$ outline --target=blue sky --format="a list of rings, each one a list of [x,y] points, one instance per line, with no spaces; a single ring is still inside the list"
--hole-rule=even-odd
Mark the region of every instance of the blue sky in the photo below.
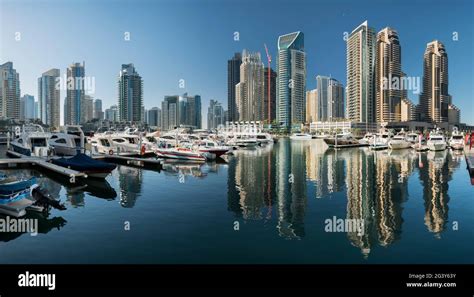
[[[227,106],[227,61],[235,52],[244,49],[261,52],[265,58],[264,43],[268,45],[271,55],[275,57],[278,35],[300,30],[304,32],[307,57],[308,90],[316,87],[315,75],[330,75],[346,84],[346,46],[343,36],[365,20],[377,31],[389,26],[398,31],[402,48],[402,67],[407,76],[422,76],[423,54],[427,43],[437,38],[446,45],[449,58],[449,89],[454,104],[462,109],[462,122],[474,124],[473,90],[474,80],[473,69],[474,37],[473,30],[474,4],[469,0],[441,1],[437,0],[401,1],[376,0],[350,1],[346,0],[326,1],[277,0],[272,1],[224,0],[193,0],[137,1],[128,0],[106,1],[0,0],[0,64],[11,60],[20,74],[22,94],[31,94],[37,97],[37,78],[49,68],[59,68],[62,76],[71,62],[86,62],[86,75],[95,77],[96,84],[94,97],[102,99],[104,109],[117,102],[117,76],[122,63],[133,63],[144,80],[144,99],[146,108],[160,106],[164,96],[183,93],[200,94],[203,100],[203,123],[205,122],[209,99],[215,99]],[[411,100],[418,104],[418,95],[408,94]],[[131,41],[124,41],[124,32],[130,32]],[[185,79],[185,89],[179,88],[179,79]],[[21,41],[15,41],[15,32],[21,32]],[[239,32],[240,40],[234,41],[234,32]],[[458,41],[453,40],[453,32],[458,32]],[[62,101],[66,92],[61,92]]]

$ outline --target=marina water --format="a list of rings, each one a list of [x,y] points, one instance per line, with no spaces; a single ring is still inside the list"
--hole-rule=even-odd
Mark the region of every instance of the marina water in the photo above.
[[[89,181],[72,185],[60,177],[31,169],[4,169],[5,174],[20,176],[37,176],[40,185],[65,203],[67,211],[51,210],[50,215],[28,214],[28,218],[38,218],[39,235],[34,236],[24,233],[0,233],[0,263],[276,263],[474,263],[472,248],[474,241],[474,193],[463,154],[450,151],[416,153],[412,150],[374,152],[367,148],[329,149],[321,140],[295,141],[281,139],[277,144],[261,148],[238,150],[228,163],[208,163],[201,165],[178,163],[165,164],[162,171],[119,165],[105,181]],[[333,229],[328,233],[327,224],[352,220],[363,222],[363,232]]]

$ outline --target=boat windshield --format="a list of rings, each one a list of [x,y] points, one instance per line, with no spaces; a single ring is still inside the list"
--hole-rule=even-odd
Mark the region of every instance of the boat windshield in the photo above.
[[[47,145],[47,139],[45,138],[31,138],[31,146],[32,148],[39,147],[46,147]]]
[[[101,145],[106,147],[110,147],[110,144],[108,140],[106,139],[100,139],[100,141]]]
[[[440,137],[431,137],[431,140],[434,141],[439,141],[444,140]]]
[[[461,135],[453,135],[452,138],[457,140],[462,139],[463,139],[463,136]]]

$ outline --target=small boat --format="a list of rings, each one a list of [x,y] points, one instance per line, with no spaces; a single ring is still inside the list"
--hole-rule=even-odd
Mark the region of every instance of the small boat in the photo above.
[[[16,180],[10,177],[10,179],[4,175],[0,175],[0,213],[11,216],[16,217],[20,217],[26,215],[26,209],[33,205],[34,201],[25,198],[32,196],[31,195],[31,191],[32,187],[36,185],[36,179],[32,178],[25,180]]]
[[[83,132],[80,126],[76,125],[66,125],[62,131],[58,133],[54,133],[48,141],[49,145],[53,150],[55,155],[62,156],[72,156],[76,155],[77,151],[84,148],[85,137]]]
[[[449,140],[449,146],[454,150],[463,150],[464,148],[464,137],[463,133],[460,133],[456,126],[453,130],[451,137]]]
[[[336,137],[326,138],[325,137],[324,142],[330,147],[337,147],[342,146],[342,147],[346,146],[350,147],[357,146],[361,146],[359,142],[359,141],[352,137],[352,133],[348,131],[344,131],[341,133],[339,133],[334,136]]]
[[[169,144],[165,147],[160,147],[156,148],[155,153],[157,157],[164,158],[184,160],[203,162],[206,161],[206,157],[203,153],[197,152],[191,149],[192,148],[182,147],[172,147]]]
[[[359,140],[359,144],[366,146],[368,146],[371,142],[372,141],[373,141],[374,134],[369,132],[365,134],[363,138]]]
[[[21,132],[17,130],[18,137],[13,140],[10,144],[10,146],[13,150],[15,152],[25,156],[32,157],[46,157],[50,155],[51,151],[48,141],[52,135],[50,133],[44,132],[43,128],[39,125],[34,125],[28,125],[24,126]]]
[[[263,145],[267,144],[274,143],[274,139],[273,138],[270,134],[261,132],[256,134],[256,139],[259,145]]]
[[[406,138],[406,140],[412,144],[414,144],[418,143],[419,139],[419,133],[413,132],[415,131],[410,131],[412,132],[407,133]],[[425,142],[424,138],[422,138],[422,142]]]
[[[398,133],[393,137],[393,138],[388,141],[388,147],[393,150],[400,149],[406,149],[411,147],[411,143],[406,139],[406,134],[404,130],[403,129]]]
[[[437,128],[435,132],[430,133],[429,138],[427,142],[427,145],[430,151],[438,151],[445,150],[447,146],[447,144],[444,136],[441,132],[439,128]]]
[[[258,141],[255,137],[248,134],[242,133],[240,133],[235,135],[226,143],[230,146],[235,146],[243,148],[248,148],[255,147],[258,145]]]
[[[213,154],[217,157],[221,157],[223,154],[227,153],[230,149],[230,147],[226,146],[222,146],[218,145],[215,141],[209,140],[204,140],[200,145],[198,149],[200,153],[208,153]]]
[[[291,141],[292,140],[311,140],[312,138],[311,134],[301,133],[295,133],[290,136]]]
[[[100,178],[104,178],[113,171],[116,167],[116,165],[94,159],[82,153],[79,153],[72,157],[52,158],[51,161],[53,164],[78,171],[86,174],[90,177]]]

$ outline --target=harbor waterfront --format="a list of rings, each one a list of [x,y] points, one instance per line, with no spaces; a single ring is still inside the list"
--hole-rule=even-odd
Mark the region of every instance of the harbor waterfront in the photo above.
[[[6,263],[212,263],[308,263],[391,263],[404,264],[473,263],[474,225],[474,189],[463,152],[450,150],[418,152],[414,150],[372,150],[368,147],[334,149],[327,146],[322,139],[300,140],[281,138],[276,144],[235,150],[226,162],[184,163],[179,161],[165,162],[160,169],[146,169],[131,165],[119,165],[104,180],[84,179],[72,184],[65,177],[45,171],[38,167],[1,169],[6,176],[21,178],[36,177],[38,184],[63,202],[67,210],[52,209],[48,215],[29,212],[23,218],[38,219],[38,234],[0,232],[0,263]],[[6,146],[0,146],[2,158],[6,158]],[[356,228],[345,229],[353,223]]]

